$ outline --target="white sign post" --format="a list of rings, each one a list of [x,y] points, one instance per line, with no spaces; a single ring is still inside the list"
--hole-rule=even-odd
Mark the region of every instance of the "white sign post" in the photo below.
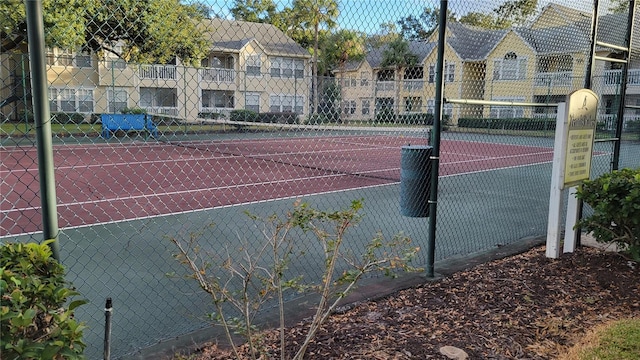
[[[598,97],[592,90],[582,89],[573,92],[567,96],[567,102],[559,104],[557,116],[552,173],[548,220],[546,256],[552,258],[558,258],[560,254],[561,230],[562,192],[566,187],[570,187],[565,226],[565,237],[563,252],[570,252],[574,251],[578,234],[573,230],[578,219],[578,202],[575,196],[578,185],[584,180],[588,179],[590,174],[593,145],[597,120],[597,111]]]

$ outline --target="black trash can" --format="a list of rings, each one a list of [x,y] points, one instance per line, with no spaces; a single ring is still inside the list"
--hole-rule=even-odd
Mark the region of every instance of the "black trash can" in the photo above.
[[[409,145],[402,147],[401,152],[400,195],[400,210],[402,215],[409,217],[429,217],[429,207],[431,164],[430,158],[433,147],[424,145]]]

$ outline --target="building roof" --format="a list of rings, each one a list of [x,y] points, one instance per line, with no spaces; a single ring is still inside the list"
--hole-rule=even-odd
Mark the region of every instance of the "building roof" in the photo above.
[[[512,30],[517,34],[534,50],[536,54],[569,53],[575,52],[588,51],[590,44],[590,36],[575,25],[567,25],[567,26],[532,29],[526,28],[520,28]]]
[[[573,23],[580,22],[586,20],[591,21],[592,13],[583,11],[555,3],[552,2],[545,6],[543,10],[552,10],[557,13],[569,23]]]
[[[207,27],[210,40],[213,45],[212,50],[234,52],[238,52],[251,41],[256,41],[265,51],[269,55],[281,55],[301,57],[311,57],[309,52],[273,25],[264,23],[258,23],[214,18],[204,20],[203,25]]]
[[[450,35],[447,39],[448,43],[463,60],[472,61],[485,59],[488,55],[496,46],[508,32],[508,30],[491,30],[483,29],[459,23],[453,22],[447,25]]]

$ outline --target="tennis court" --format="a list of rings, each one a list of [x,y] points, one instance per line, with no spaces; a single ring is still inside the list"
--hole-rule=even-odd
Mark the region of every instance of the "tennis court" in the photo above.
[[[242,204],[398,183],[400,178],[400,148],[407,144],[426,144],[426,138],[414,129],[410,132],[330,132],[312,133],[272,132],[258,137],[253,134],[236,134],[217,141],[214,133],[209,140],[145,142],[141,141],[100,143],[81,145],[55,145],[54,150],[60,228],[84,226]],[[37,151],[35,147],[3,147],[0,154],[3,160],[0,171],[4,184],[1,227],[4,234],[11,235],[34,232],[41,228],[39,191],[32,187],[38,184]],[[445,176],[551,162],[553,149],[548,147],[449,139],[443,139],[441,146],[440,175]]]

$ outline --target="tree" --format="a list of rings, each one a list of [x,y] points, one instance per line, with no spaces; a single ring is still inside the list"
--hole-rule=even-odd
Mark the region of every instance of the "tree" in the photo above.
[[[313,28],[314,49],[312,54],[313,58],[312,62],[313,90],[314,97],[313,110],[315,114],[317,112],[318,98],[318,52],[320,36],[320,27],[323,26],[329,29],[336,27],[336,19],[339,14],[338,5],[335,0],[294,0],[293,5],[293,10],[297,19],[302,26]]]
[[[389,43],[387,48],[382,53],[383,58],[381,64],[382,67],[393,67],[395,71],[395,78],[396,82],[395,87],[396,91],[395,102],[396,109],[395,114],[397,118],[399,107],[399,95],[401,75],[400,74],[401,69],[416,65],[418,61],[417,55],[413,54],[409,48],[409,43],[399,34],[393,42]]]
[[[493,9],[491,13],[471,12],[459,18],[459,22],[465,24],[490,29],[506,29],[515,26],[521,26],[525,25],[535,13],[537,6],[537,0],[513,0],[504,3]]]
[[[197,5],[184,5],[178,0],[154,0],[142,1],[120,0],[101,1],[93,0],[51,0],[43,2],[43,9],[46,46],[76,51],[109,52],[129,61],[156,63],[165,63],[177,57],[188,63],[197,63],[209,52],[210,46],[204,35],[205,29],[197,25],[203,17]],[[10,0],[0,3],[0,27],[1,51],[6,52],[16,50],[27,41],[25,8],[21,0]]]
[[[417,18],[412,15],[401,19],[397,22],[400,27],[400,32],[403,37],[408,40],[425,40],[431,35],[438,24],[440,10],[436,8],[425,7],[422,12]],[[455,14],[448,9],[447,19],[451,21],[455,21]]]
[[[630,2],[627,0],[611,0],[611,2],[610,6],[608,10],[614,13],[627,13],[629,10]]]
[[[277,12],[275,3],[271,0],[234,0],[234,7],[230,10],[236,20],[249,21],[247,22],[270,23]]]
[[[322,56],[323,60],[320,66],[326,70],[340,68],[340,90],[342,99],[342,86],[344,83],[345,66],[349,61],[362,59],[365,54],[365,35],[355,31],[351,30],[342,29],[330,35],[327,40],[328,44],[325,51]]]
[[[379,32],[375,34],[369,35],[366,40],[366,45],[367,51],[378,48],[395,40],[398,35],[397,27],[395,23],[391,22],[381,23]]]

